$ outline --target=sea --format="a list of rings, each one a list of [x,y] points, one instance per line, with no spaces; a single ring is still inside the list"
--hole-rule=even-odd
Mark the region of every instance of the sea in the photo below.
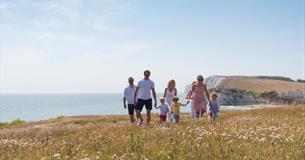
[[[0,122],[9,122],[14,120],[19,119],[27,121],[34,121],[45,120],[62,116],[90,115],[123,115],[128,113],[127,109],[124,109],[123,104],[123,95],[118,93],[72,93],[74,94],[63,93],[57,94],[53,93],[49,94],[43,93],[45,94],[0,94]],[[253,106],[221,106],[221,109],[248,109],[253,108]],[[190,105],[181,108],[181,112],[186,112],[190,113],[191,109]],[[185,95],[181,93],[178,95],[183,103],[187,101],[184,99]],[[153,108],[152,112],[158,113],[157,109]],[[158,93],[157,97],[161,97],[163,95]],[[145,112],[145,108],[143,111]]]

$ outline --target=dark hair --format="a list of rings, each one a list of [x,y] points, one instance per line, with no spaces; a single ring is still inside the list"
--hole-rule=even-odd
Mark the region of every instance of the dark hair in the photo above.
[[[173,99],[173,101],[178,101],[180,99],[176,96],[174,96]]]
[[[212,93],[212,97],[216,97],[217,99],[218,95],[214,93],[213,95]]]
[[[146,70],[145,69],[144,74],[150,74],[152,73],[148,70]]]

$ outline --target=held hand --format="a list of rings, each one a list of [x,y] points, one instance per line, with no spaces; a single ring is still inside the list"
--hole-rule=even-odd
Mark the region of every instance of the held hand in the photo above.
[[[125,103],[124,106],[125,110],[127,107]]]
[[[157,107],[157,102],[155,102],[154,105],[154,107]]]

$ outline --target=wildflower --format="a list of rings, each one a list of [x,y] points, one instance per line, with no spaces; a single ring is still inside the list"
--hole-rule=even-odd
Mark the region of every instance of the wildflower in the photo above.
[[[260,139],[259,142],[263,142],[261,143],[266,142],[267,139],[264,137]]]
[[[112,159],[116,158],[117,156],[115,153],[112,157]]]
[[[57,153],[53,155],[53,158],[56,159],[60,159],[61,155],[62,154]]]

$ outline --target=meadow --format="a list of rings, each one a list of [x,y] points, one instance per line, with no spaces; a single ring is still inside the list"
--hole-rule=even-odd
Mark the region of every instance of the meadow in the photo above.
[[[198,159],[232,159],[236,160],[241,159],[266,159],[270,160],[291,159],[305,159],[305,106],[284,106],[277,107],[247,110],[240,110],[222,111],[220,117],[217,121],[216,125],[209,124],[206,116],[204,119],[192,120],[189,114],[183,114],[181,122],[178,124],[173,123],[159,124],[157,115],[153,115],[153,123],[149,126],[137,126],[129,124],[128,120],[128,116],[88,116],[66,117],[61,116],[54,119],[36,122],[9,124],[0,127],[0,159],[6,160],[11,159],[25,159],[52,160],[69,159],[96,160],[100,159],[105,160],[111,159],[120,160],[128,159],[143,160],[175,159],[173,160]]]

